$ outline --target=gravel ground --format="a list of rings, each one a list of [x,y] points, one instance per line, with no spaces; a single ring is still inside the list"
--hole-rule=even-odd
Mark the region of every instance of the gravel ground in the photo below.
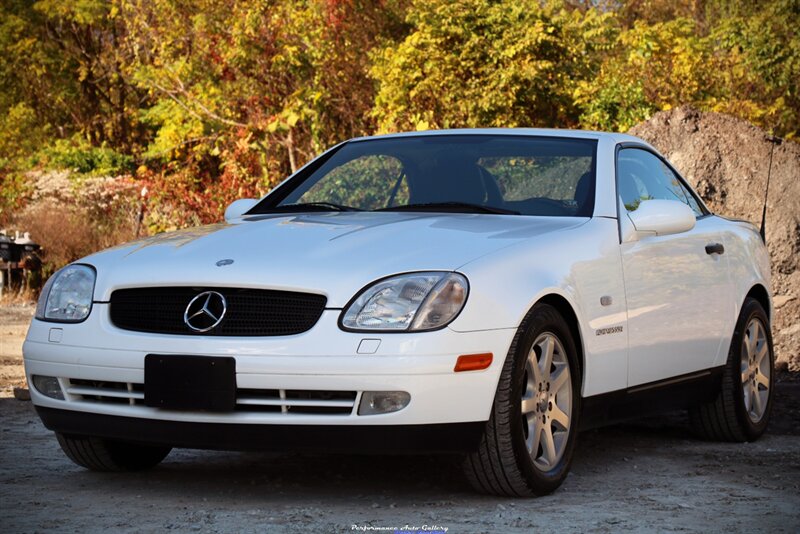
[[[26,387],[26,383],[24,371],[22,364],[22,345],[27,331],[28,325],[36,308],[31,304],[0,304],[0,397],[7,397],[12,396],[14,387]]]
[[[223,532],[355,532],[354,527],[440,527],[452,532],[615,532],[619,531],[796,532],[800,529],[800,436],[772,432],[754,444],[721,444],[696,441],[677,420],[661,419],[581,434],[573,469],[563,487],[552,496],[531,500],[500,499],[473,494],[462,480],[452,458],[257,454],[177,450],[151,472],[132,474],[97,474],[73,466],[62,454],[52,434],[42,427],[30,403],[0,398],[0,521],[4,532],[72,531],[161,532],[165,530]]]
[[[372,527],[445,529],[449,532],[669,532],[676,531],[721,532],[765,531],[794,533],[800,531],[800,376],[784,374],[777,388],[773,422],[767,435],[754,444],[723,444],[698,441],[690,435],[681,417],[673,415],[581,433],[571,475],[556,494],[533,500],[514,500],[475,495],[462,479],[454,458],[421,456],[405,457],[236,453],[176,450],[152,472],[129,474],[97,474],[75,467],[61,452],[53,435],[42,426],[31,404],[10,398],[12,384],[23,384],[19,347],[32,311],[30,306],[0,307],[0,355],[0,524],[3,532],[162,532],[166,531],[241,532],[363,532]]]

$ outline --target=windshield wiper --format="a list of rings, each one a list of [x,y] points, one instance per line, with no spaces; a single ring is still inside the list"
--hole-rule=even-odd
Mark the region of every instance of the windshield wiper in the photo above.
[[[512,210],[477,204],[462,202],[450,201],[452,202],[438,202],[410,204],[381,208],[373,211],[434,211],[480,213],[499,214],[520,215],[520,212]]]
[[[270,207],[266,207],[258,211],[259,214],[265,213],[282,212],[326,211],[347,212],[365,211],[361,209],[349,206],[326,202],[310,202],[308,203],[300,203],[281,205]]]

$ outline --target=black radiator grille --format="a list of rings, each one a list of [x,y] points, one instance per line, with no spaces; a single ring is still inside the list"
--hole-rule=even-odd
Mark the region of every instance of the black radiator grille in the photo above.
[[[185,335],[233,336],[277,336],[297,334],[310,330],[317,322],[324,310],[327,300],[325,296],[308,293],[268,290],[228,288],[158,287],[124,289],[113,291],[110,301],[110,315],[112,323],[119,328],[142,332]],[[205,291],[214,291],[224,296],[227,303],[227,310],[219,325],[206,332],[194,332],[184,321],[184,314],[191,300]]]

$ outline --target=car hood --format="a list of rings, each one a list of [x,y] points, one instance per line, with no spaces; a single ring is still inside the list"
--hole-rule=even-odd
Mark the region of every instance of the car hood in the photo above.
[[[232,224],[224,223],[162,234],[107,250],[88,257],[83,261],[96,267],[98,275],[95,292],[95,300],[108,301],[113,290],[126,287],[164,286],[243,287],[306,291],[327,295],[329,308],[342,307],[364,286],[377,279],[397,273],[425,270],[453,270],[486,254],[544,234],[581,225],[589,219],[580,218],[393,212],[327,212],[311,214],[275,214],[246,217]]]

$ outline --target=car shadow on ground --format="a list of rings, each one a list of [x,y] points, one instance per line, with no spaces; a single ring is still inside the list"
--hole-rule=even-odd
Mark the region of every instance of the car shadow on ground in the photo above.
[[[468,499],[474,494],[461,473],[459,456],[421,455],[412,456],[235,452],[176,449],[155,470],[139,473],[94,473],[74,465],[61,454],[54,436],[40,424],[31,404],[9,399],[0,399],[0,411],[4,414],[4,428],[9,422],[8,414],[18,423],[3,429],[5,448],[24,436],[29,443],[15,442],[14,447],[26,447],[39,462],[32,461],[25,477],[35,476],[43,486],[60,486],[66,483],[77,491],[92,491],[106,486],[135,498],[145,494],[151,498],[173,498],[177,495],[191,495],[192,500],[231,500],[264,504],[265,499],[274,502],[296,503],[298,499],[325,501],[338,495],[342,498],[381,502],[413,495],[416,501],[430,506],[445,505],[450,498]],[[635,468],[647,469],[647,462],[657,457],[663,460],[678,454],[696,456],[701,464],[704,454],[716,454],[717,446],[707,447],[691,433],[684,413],[673,413],[580,433],[570,477],[600,485],[607,476],[618,476]],[[800,435],[800,381],[777,385],[774,417],[768,433]],[[3,454],[2,464],[12,460],[7,449]]]
[[[434,506],[447,498],[469,498],[475,495],[460,471],[462,457],[454,455],[357,455],[322,453],[271,453],[215,451],[176,449],[156,469],[141,473],[93,473],[72,465],[64,458],[64,465],[58,475],[61,479],[70,478],[78,487],[111,486],[131,494],[148,493],[151,497],[172,496],[190,489],[194,499],[207,499],[211,501],[219,497],[256,503],[264,500],[296,502],[298,498],[324,500],[336,495],[346,495],[348,499],[385,500],[411,495],[418,501]],[[572,470],[577,477],[598,475],[597,467],[600,462],[604,471],[628,470],[638,455],[670,444],[695,439],[677,415],[669,418],[651,419],[584,432],[580,435]]]

